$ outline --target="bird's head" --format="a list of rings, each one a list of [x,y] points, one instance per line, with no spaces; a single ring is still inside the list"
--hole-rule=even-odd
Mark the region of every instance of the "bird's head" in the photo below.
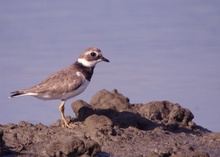
[[[106,62],[110,62],[109,60],[102,56],[101,50],[97,48],[91,47],[93,48],[88,48],[80,54],[80,57],[78,58],[78,62],[82,64],[83,66],[88,67],[95,67],[95,66],[97,63],[102,61]]]

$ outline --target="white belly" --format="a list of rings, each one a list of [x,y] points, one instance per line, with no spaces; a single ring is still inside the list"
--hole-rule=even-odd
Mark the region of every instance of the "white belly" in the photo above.
[[[88,82],[85,78],[85,80],[81,86],[75,90],[71,92],[64,94],[61,98],[62,100],[66,100],[76,96],[82,93],[87,87],[89,83],[89,80]]]

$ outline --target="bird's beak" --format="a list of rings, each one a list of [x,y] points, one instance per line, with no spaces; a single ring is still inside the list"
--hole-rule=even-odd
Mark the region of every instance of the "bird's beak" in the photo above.
[[[101,60],[107,62],[111,62],[109,60],[102,56]]]

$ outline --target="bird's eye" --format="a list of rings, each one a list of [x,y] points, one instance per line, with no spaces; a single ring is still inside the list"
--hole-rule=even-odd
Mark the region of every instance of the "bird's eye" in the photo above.
[[[93,57],[97,55],[96,54],[95,52],[91,52],[91,56]]]

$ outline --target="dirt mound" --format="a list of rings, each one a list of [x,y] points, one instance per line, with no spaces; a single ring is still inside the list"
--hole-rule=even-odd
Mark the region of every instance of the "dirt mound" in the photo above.
[[[194,117],[192,113],[187,109],[183,108],[178,104],[174,104],[167,101],[156,101],[145,104],[130,104],[129,99],[121,94],[114,90],[110,92],[106,90],[101,90],[94,95],[89,104],[81,100],[76,101],[72,103],[72,109],[76,116],[75,118],[67,117],[70,123],[78,124],[74,129],[62,128],[62,123],[60,119],[49,127],[39,123],[35,125],[23,121],[18,124],[14,124],[0,125],[0,155],[5,156],[9,155],[26,156],[94,156],[100,157],[119,156],[152,156],[156,157],[175,156],[194,156],[198,157],[202,156],[206,157],[211,156],[217,157],[220,153],[220,133],[213,133],[197,125],[192,121]]]

